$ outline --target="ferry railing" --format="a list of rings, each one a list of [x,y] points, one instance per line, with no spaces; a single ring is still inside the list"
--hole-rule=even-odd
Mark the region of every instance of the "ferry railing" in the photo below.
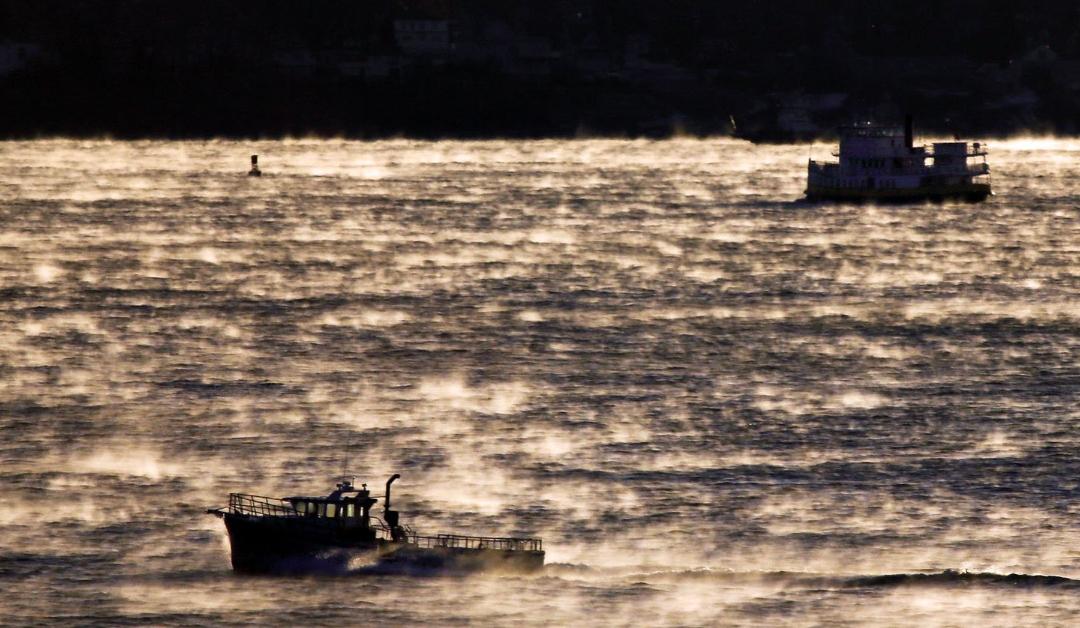
[[[815,162],[811,161],[808,174],[815,177],[857,177],[878,176],[882,177],[897,176],[922,176],[945,173],[958,174],[966,174],[972,176],[988,175],[990,173],[989,164],[984,162],[967,164],[959,163],[944,165],[932,165],[923,167],[866,169],[851,170],[842,168],[840,164]]]
[[[988,145],[981,143],[972,143],[967,145],[963,153],[942,153],[942,156],[961,157],[967,158],[978,157],[985,157],[989,155],[989,149]],[[890,160],[897,158],[916,158],[931,159],[935,157],[935,152],[932,144],[921,148],[924,150],[914,154],[902,155],[886,155],[879,158]],[[822,167],[839,165],[838,161],[826,162],[822,162],[811,159],[810,164],[816,167]],[[839,150],[833,150],[829,154],[835,158],[839,158],[840,154]]]
[[[432,535],[426,535],[418,533],[408,526],[401,526],[400,530],[403,540],[423,548],[444,548],[489,549],[519,551],[542,551],[543,547],[542,539],[529,537],[494,537],[448,534],[444,533]],[[388,539],[392,537],[392,529],[379,519],[373,517],[371,527],[382,534]]]
[[[228,511],[239,515],[257,516],[300,517],[301,515],[295,510],[291,504],[279,499],[243,494],[230,493]]]
[[[448,534],[422,535],[407,527],[402,527],[404,540],[423,548],[443,548],[488,549],[507,551],[543,551],[542,539],[517,537],[492,537]],[[231,493],[229,497],[228,511],[233,514],[252,516],[267,516],[312,519],[297,512],[289,502],[280,499],[244,494]],[[388,538],[392,535],[390,527],[376,517],[370,526]]]
[[[987,144],[979,142],[977,143],[968,143],[965,149],[964,153],[942,153],[942,155],[954,156],[973,157],[987,156],[989,153],[989,148]],[[930,157],[936,156],[933,144],[930,144],[925,147],[925,156]]]
[[[542,539],[536,538],[502,537],[492,537],[446,534],[427,535],[407,534],[407,541],[423,548],[451,548],[474,549],[488,549],[506,551],[543,551]]]

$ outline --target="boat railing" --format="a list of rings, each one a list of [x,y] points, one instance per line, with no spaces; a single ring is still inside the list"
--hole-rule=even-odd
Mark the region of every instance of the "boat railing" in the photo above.
[[[418,533],[408,526],[401,526],[400,531],[405,541],[423,548],[445,548],[488,549],[518,551],[542,551],[543,547],[542,539],[538,538],[512,537],[493,537],[449,534],[443,533],[432,535],[426,535]],[[371,527],[384,535],[386,539],[392,538],[393,534],[391,528],[378,518],[374,518]]]
[[[980,142],[967,143],[964,153],[942,153],[943,155],[959,157],[963,156],[967,158],[973,157],[988,156],[989,152],[988,145]],[[931,157],[935,156],[936,152],[932,143],[925,146],[925,157]]]
[[[878,168],[854,169],[842,168],[840,164],[834,163],[825,163],[810,161],[809,172],[814,177],[858,177],[879,176],[883,177],[896,176],[925,176],[943,172],[975,176],[986,175],[990,172],[988,164],[984,162],[964,164],[959,162],[955,164],[907,167],[897,168],[892,167]]]
[[[517,537],[494,537],[448,534],[424,535],[417,533],[407,526],[399,528],[404,535],[404,540],[423,548],[444,548],[489,549],[507,551],[543,551],[542,539]],[[250,516],[263,516],[297,518],[306,520],[311,518],[299,514],[287,500],[246,494],[230,493],[227,511],[232,514]],[[392,529],[375,516],[370,528],[384,534],[385,538],[391,538]],[[221,510],[211,511],[220,514]]]
[[[967,158],[978,157],[986,157],[989,153],[988,145],[980,142],[967,144],[964,153],[941,153],[944,155],[955,157],[963,157]],[[920,148],[923,149],[913,153],[896,155],[892,154],[881,155],[880,158],[890,160],[898,157],[903,158],[932,158],[936,155],[933,144],[930,144]],[[835,158],[840,158],[841,154],[839,149],[833,149],[829,154]],[[832,164],[819,162],[811,159],[811,164],[824,165],[830,165]]]
[[[290,503],[280,499],[244,494],[230,493],[228,511],[234,514],[253,516],[299,517],[301,516]]]
[[[409,534],[407,540],[423,548],[452,548],[475,549],[487,549],[507,551],[543,551],[542,539],[536,538],[504,537],[491,537],[448,534],[425,535],[415,534]]]
[[[898,167],[887,166],[878,168],[853,168],[836,163],[811,161],[809,168],[810,174],[827,177],[844,176],[850,177],[924,175],[928,173],[928,169],[924,166]]]

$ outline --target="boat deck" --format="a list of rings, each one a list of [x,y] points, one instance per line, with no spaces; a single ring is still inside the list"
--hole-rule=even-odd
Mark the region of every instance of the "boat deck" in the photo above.
[[[422,535],[405,528],[402,541],[420,548],[447,548],[471,550],[489,550],[543,552],[543,539],[528,537],[500,537],[447,534]],[[228,507],[208,511],[223,516],[227,514],[241,516],[293,519],[326,525],[336,521],[344,521],[345,517],[319,516],[298,512],[291,503],[283,499],[245,494],[230,493]],[[372,528],[390,537],[390,528],[383,523],[375,523]]]

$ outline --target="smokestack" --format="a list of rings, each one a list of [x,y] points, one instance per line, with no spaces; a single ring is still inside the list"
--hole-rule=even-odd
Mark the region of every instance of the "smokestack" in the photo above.
[[[395,474],[390,477],[386,483],[386,487],[384,503],[384,511],[389,511],[391,507],[391,484],[401,476],[399,474]]]
[[[907,114],[905,117],[905,125],[904,129],[905,139],[905,145],[909,152],[913,149],[913,118],[911,114]]]

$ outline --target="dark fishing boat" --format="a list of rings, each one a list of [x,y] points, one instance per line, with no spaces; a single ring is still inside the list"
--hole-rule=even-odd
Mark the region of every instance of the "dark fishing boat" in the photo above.
[[[371,509],[377,502],[365,484],[357,489],[349,479],[344,480],[327,496],[274,498],[235,493],[229,495],[229,506],[206,511],[223,519],[229,536],[233,569],[239,572],[258,573],[283,573],[339,569],[360,563],[374,569],[418,569],[430,571],[502,571],[527,572],[542,569],[545,556],[540,538],[488,537],[448,534],[423,535],[400,523],[398,512],[391,509],[391,484],[401,476],[395,474],[387,480],[382,520],[372,514]]]

